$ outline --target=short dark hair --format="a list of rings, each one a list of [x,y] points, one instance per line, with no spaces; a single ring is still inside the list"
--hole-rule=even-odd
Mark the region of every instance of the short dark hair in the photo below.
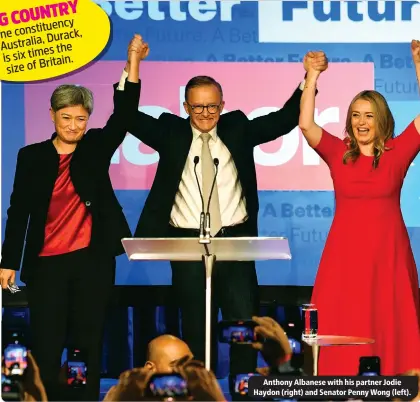
[[[195,76],[189,80],[185,88],[185,100],[187,100],[189,90],[196,87],[203,86],[212,85],[216,86],[219,91],[222,98],[223,98],[223,91],[221,86],[219,82],[217,82],[214,78],[207,76]]]
[[[50,103],[51,109],[55,112],[61,109],[73,106],[81,105],[88,113],[90,116],[92,113],[94,104],[93,95],[92,91],[87,88],[77,85],[65,84],[57,87],[54,91],[50,99]]]

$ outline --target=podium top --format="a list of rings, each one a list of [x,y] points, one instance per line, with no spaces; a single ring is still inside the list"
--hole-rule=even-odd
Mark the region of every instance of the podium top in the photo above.
[[[291,255],[287,238],[279,237],[234,237],[230,238],[212,238],[210,244],[200,244],[198,238],[125,238],[121,240],[129,260],[155,260],[178,261],[200,261],[207,253],[215,255],[217,261],[251,261],[264,260],[291,259]]]

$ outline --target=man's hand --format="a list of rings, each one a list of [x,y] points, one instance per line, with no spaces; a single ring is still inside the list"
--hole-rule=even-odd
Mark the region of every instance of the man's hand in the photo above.
[[[304,67],[307,73],[310,74],[315,72],[319,74],[324,71],[328,68],[328,60],[324,52],[320,51],[314,52],[316,51],[310,51],[305,55],[304,60]]]
[[[7,289],[10,282],[11,283],[15,283],[16,270],[6,269],[0,269],[0,280],[2,289]]]
[[[412,53],[413,61],[416,65],[420,65],[420,41],[418,40],[412,40],[411,45],[411,49]]]
[[[175,371],[182,375],[186,379],[188,388],[195,401],[214,401],[220,402],[227,401],[213,372],[207,370],[202,362],[190,360],[184,364],[176,367]]]
[[[28,365],[25,374],[23,383],[24,395],[24,401],[39,401],[44,402],[48,401],[46,392],[45,388],[41,379],[40,372],[39,368],[35,360],[29,351],[27,355]]]
[[[147,368],[134,368],[134,369],[125,371],[120,375],[118,384],[110,389],[104,398],[104,402],[119,401],[141,401],[151,399],[146,397],[146,388],[151,377],[155,372]]]
[[[255,333],[266,339],[265,343],[257,342],[252,345],[254,349],[260,350],[264,359],[271,367],[277,368],[285,358],[292,355],[292,350],[287,336],[285,332],[282,328],[276,321],[269,317],[253,317],[252,319],[259,325],[254,328]]]

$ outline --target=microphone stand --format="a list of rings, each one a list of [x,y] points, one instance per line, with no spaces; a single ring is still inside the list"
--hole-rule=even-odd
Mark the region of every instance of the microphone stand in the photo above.
[[[216,167],[216,170],[211,189],[208,202],[206,215],[204,212],[204,201],[200,185],[196,171],[196,168],[199,161],[199,157],[195,155],[194,162],[194,171],[200,193],[202,204],[202,211],[200,215],[200,236],[199,243],[204,245],[205,252],[202,256],[203,263],[205,268],[206,278],[206,322],[205,329],[206,333],[205,358],[205,365],[207,369],[210,369],[211,333],[211,296],[212,274],[214,265],[216,261],[216,255],[210,252],[211,251],[209,245],[211,243],[210,234],[210,215],[209,211],[210,203],[218,172],[219,159],[215,158],[214,163]]]
[[[199,181],[196,170],[197,169],[197,165],[199,162],[199,157],[195,155],[194,160],[194,172],[196,179],[200,195],[202,206],[202,211],[200,214],[199,244],[206,244],[210,243],[209,239],[205,238],[205,228],[206,222],[205,224],[206,219],[205,214],[204,200]]]
[[[210,243],[211,221],[209,210],[211,200],[214,189],[216,182],[218,172],[218,168],[219,162],[218,158],[213,159],[216,169],[211,189],[208,202],[207,209],[206,218],[205,235],[206,241],[207,239]]]
[[[212,300],[211,296],[212,290],[212,275],[214,266],[216,262],[216,256],[213,250],[209,250],[209,245],[204,243],[205,253],[202,257],[206,273],[206,327],[205,325],[206,335],[205,355],[206,357],[205,366],[210,368],[211,336],[211,312]],[[211,199],[216,181],[218,170],[219,161],[216,157],[213,161],[216,167],[216,170],[208,200],[205,231],[205,242],[211,243],[210,232],[211,224],[209,211]]]

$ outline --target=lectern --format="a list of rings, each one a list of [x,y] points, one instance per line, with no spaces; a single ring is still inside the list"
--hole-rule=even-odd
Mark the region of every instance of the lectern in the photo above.
[[[216,260],[223,261],[246,261],[292,259],[287,238],[280,237],[243,237],[221,238],[211,238],[208,242],[202,242],[197,238],[126,238],[122,239],[123,246],[130,261],[137,260],[151,261],[155,260],[178,261],[203,261],[206,274],[206,309],[205,316],[206,320],[205,353],[205,367],[210,370],[211,320],[211,292],[213,267]]]

